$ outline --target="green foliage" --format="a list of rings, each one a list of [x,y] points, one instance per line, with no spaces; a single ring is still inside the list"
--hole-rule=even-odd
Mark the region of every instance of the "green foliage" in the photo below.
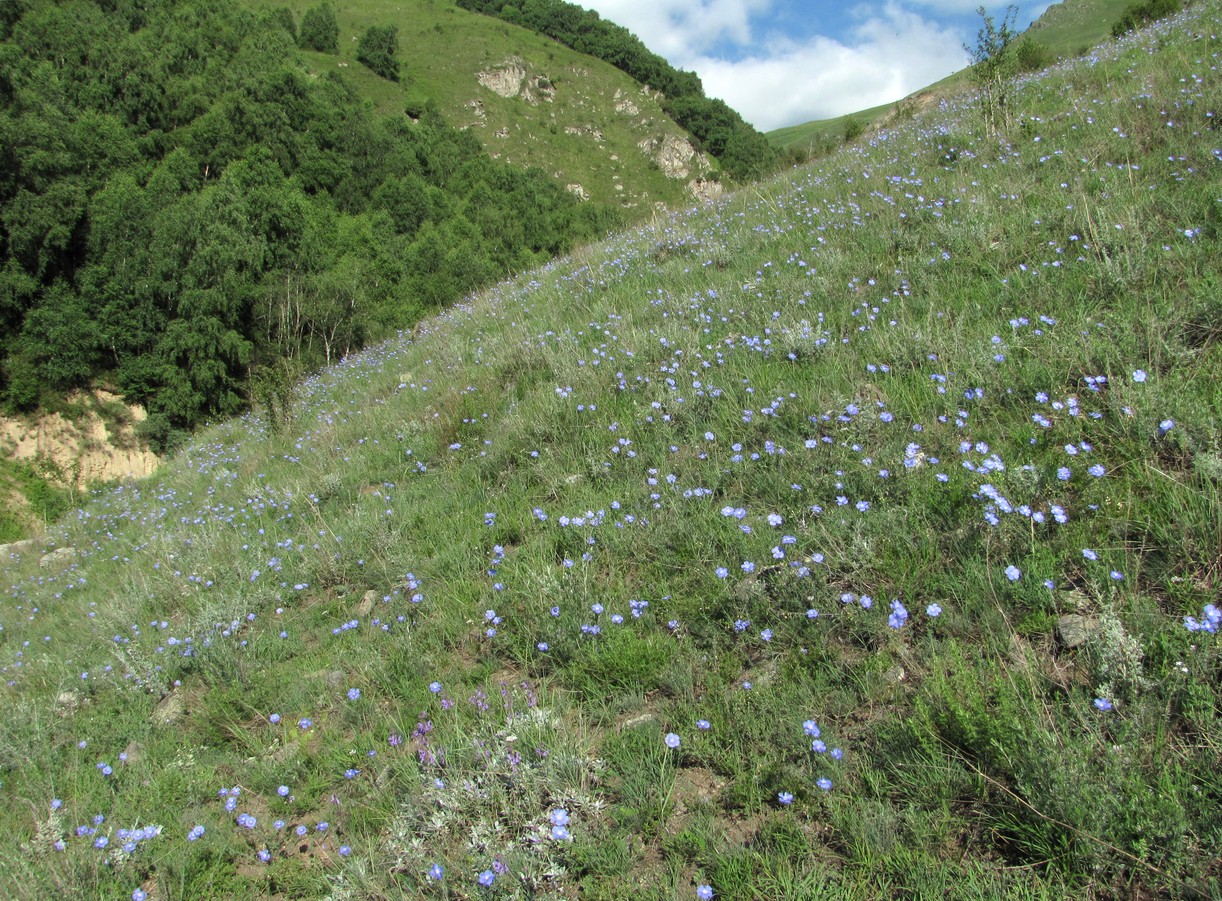
[[[6,494],[15,493],[20,495],[24,502],[20,511],[6,501],[0,512],[0,542],[15,541],[29,536],[32,522],[40,530],[55,522],[69,511],[78,498],[76,492],[56,485],[56,478],[64,475],[43,464],[3,459],[0,463],[0,490]]]
[[[975,46],[963,45],[971,61],[971,75],[980,90],[979,103],[987,132],[994,133],[1008,125],[1012,117],[1013,92],[1012,80],[1018,71],[1017,36],[1014,25],[1018,10],[1016,6],[1009,5],[1000,26],[982,5],[976,10],[982,21]]]
[[[399,47],[396,25],[379,26],[371,25],[362,35],[358,43],[356,59],[376,74],[391,81],[399,81],[399,62],[397,58]]]
[[[296,43],[299,37],[297,24],[293,11],[289,6],[279,7],[272,11],[271,15],[274,21],[278,23],[289,35],[292,40]]]
[[[319,5],[311,8],[303,15],[298,36],[298,43],[302,48],[321,52],[338,53],[339,24],[331,4],[325,1]]]
[[[864,133],[865,127],[864,123],[858,117],[852,116],[844,121],[843,139],[845,143],[851,142]]]
[[[1118,38],[1146,24],[1174,14],[1182,8],[1181,0],[1141,0],[1128,6],[1120,18],[1113,25],[1111,31],[1112,36]]]
[[[0,126],[12,176],[0,184],[0,337],[0,392],[8,409],[34,409],[47,391],[61,391],[104,374],[151,413],[143,432],[162,448],[202,421],[237,412],[250,400],[250,373],[281,360],[295,373],[338,360],[371,340],[390,334],[510,271],[526,268],[605,228],[615,217],[596,204],[583,205],[540,172],[524,172],[490,160],[472,136],[452,128],[432,107],[415,123],[373,115],[338,76],[309,79],[292,44],[292,18],[283,7],[256,17],[234,2],[173,4],[145,9],[120,4],[111,15],[94,2],[82,3],[70,23],[59,5],[40,1],[24,7],[4,48],[10,61]],[[394,78],[395,28],[371,28],[361,46],[370,64]],[[324,31],[334,51],[335,11],[324,3],[302,18],[301,44],[315,47]],[[48,80],[47,59],[57,60],[59,77]]]
[[[1017,69],[1024,73],[1038,72],[1055,62],[1055,57],[1052,51],[1044,44],[1026,34],[1018,42],[1015,49]]]

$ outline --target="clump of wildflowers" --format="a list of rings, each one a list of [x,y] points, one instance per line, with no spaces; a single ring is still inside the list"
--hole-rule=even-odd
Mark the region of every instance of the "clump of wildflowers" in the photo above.
[[[1203,608],[1201,620],[1188,615],[1184,619],[1184,627],[1191,632],[1201,631],[1211,633],[1217,633],[1222,626],[1222,609],[1213,604],[1206,604]]]

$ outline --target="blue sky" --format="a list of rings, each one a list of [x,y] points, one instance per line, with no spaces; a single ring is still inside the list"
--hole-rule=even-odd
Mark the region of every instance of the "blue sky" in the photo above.
[[[698,72],[709,95],[722,98],[763,132],[895,101],[967,64],[963,44],[974,45],[981,20],[975,11],[981,0],[890,0],[884,3],[830,2],[826,0],[577,0],[627,28],[674,65]],[[1050,4],[1045,2],[1019,7],[1018,28],[1023,29]],[[1005,5],[985,4],[998,23],[1005,17]]]

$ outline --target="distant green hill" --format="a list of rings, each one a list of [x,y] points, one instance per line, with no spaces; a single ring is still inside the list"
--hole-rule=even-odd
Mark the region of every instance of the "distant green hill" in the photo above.
[[[694,153],[687,134],[662,111],[656,92],[649,92],[620,70],[525,28],[460,8],[451,0],[353,0],[335,6],[340,29],[338,54],[305,52],[308,67],[318,76],[337,71],[381,113],[400,114],[433,101],[452,124],[469,129],[492,156],[523,167],[536,166],[580,196],[622,207],[631,219],[646,215],[655,203],[680,204],[693,197],[689,183],[714,174],[715,162],[704,154]],[[369,26],[396,25],[400,44],[401,80],[398,84],[376,76],[356,60],[358,39]],[[316,3],[305,0],[243,0],[251,8],[269,10],[288,7],[297,23]]]
[[[1112,27],[1133,0],[1065,0],[1048,8],[1024,34],[1047,50],[1051,59],[1061,59],[1079,55],[1091,46],[1108,37]],[[847,128],[866,127],[875,124],[892,115],[902,116],[928,105],[935,98],[963,89],[968,83],[967,70],[961,70],[894,103],[884,104],[841,116],[784,127],[768,132],[766,136],[778,148],[810,149],[819,152],[842,140]]]

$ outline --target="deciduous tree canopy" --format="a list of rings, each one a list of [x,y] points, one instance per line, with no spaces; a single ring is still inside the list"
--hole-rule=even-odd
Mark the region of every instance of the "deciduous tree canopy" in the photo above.
[[[492,161],[471,135],[452,128],[431,108],[419,119],[374,116],[337,74],[313,80],[302,67],[284,11],[258,16],[231,0],[81,0],[69,6],[45,0],[29,0],[0,16],[0,398],[10,407],[35,407],[43,395],[101,377],[150,409],[149,432],[160,439],[246,404],[251,371],[272,361],[286,361],[300,372],[405,326],[497,277],[532,266],[613,225],[614,212],[575,200],[539,170],[520,171]],[[302,20],[303,45],[312,15],[327,7],[313,9]]]

